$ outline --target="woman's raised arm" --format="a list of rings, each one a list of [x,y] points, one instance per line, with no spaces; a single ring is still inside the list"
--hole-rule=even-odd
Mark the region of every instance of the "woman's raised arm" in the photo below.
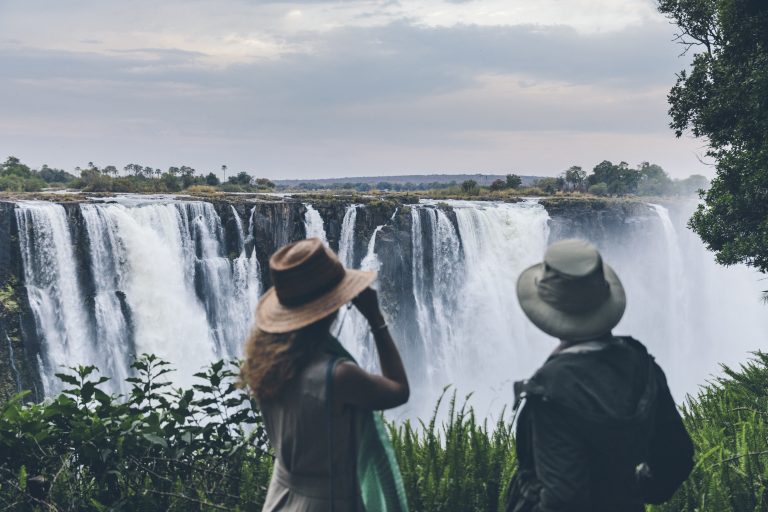
[[[352,362],[344,362],[338,365],[334,374],[335,393],[339,405],[348,404],[375,410],[390,409],[406,403],[410,394],[407,376],[399,353],[386,325],[384,318],[380,310],[376,290],[368,288],[352,301],[368,321],[377,347],[382,375],[378,375],[367,372]]]

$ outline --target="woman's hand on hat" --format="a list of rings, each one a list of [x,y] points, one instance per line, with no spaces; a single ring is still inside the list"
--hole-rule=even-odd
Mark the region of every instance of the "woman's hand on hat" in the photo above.
[[[385,323],[379,304],[377,292],[373,288],[368,287],[359,294],[352,302],[366,319],[372,327],[379,327]]]

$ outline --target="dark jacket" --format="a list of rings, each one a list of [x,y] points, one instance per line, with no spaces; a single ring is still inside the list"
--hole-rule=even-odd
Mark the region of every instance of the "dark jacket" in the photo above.
[[[640,342],[628,337],[610,337],[605,339],[577,344],[550,357],[531,379],[516,384],[517,399],[526,399],[517,423],[517,448],[519,470],[510,485],[507,508],[511,511],[624,512],[643,511],[643,503],[659,503],[668,500],[689,474],[693,465],[693,446],[668,389],[664,373]]]

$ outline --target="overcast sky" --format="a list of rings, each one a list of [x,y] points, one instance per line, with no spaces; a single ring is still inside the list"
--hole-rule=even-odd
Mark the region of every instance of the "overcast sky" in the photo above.
[[[652,0],[309,0],[302,2],[275,0],[0,0],[0,157],[14,155],[34,166],[46,164],[71,170],[93,160],[98,166],[137,163],[163,168],[185,164],[202,171],[219,170],[222,165],[272,179],[390,174],[478,172],[553,175],[574,164],[590,168],[603,159],[658,162],[674,177],[711,171],[698,160],[704,152],[702,140],[676,139],[668,126],[666,95],[687,60],[673,41],[674,27],[658,14]]]

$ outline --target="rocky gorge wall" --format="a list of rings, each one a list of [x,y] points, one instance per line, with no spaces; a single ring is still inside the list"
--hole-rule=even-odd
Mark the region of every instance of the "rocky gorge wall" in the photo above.
[[[419,385],[414,400],[424,402],[426,411],[434,403],[435,391],[450,383],[464,390],[488,388],[486,404],[508,394],[509,374],[521,378],[546,356],[548,342],[525,322],[514,299],[514,281],[521,270],[539,259],[547,243],[567,237],[583,237],[595,243],[616,268],[632,297],[625,325],[631,332],[662,341],[652,349],[671,365],[691,357],[694,334],[708,340],[726,330],[710,301],[689,298],[710,293],[700,286],[716,286],[718,269],[706,265],[707,252],[681,232],[691,206],[669,202],[666,207],[635,201],[553,199],[515,204],[461,202],[406,204],[392,200],[333,197],[272,198],[255,200],[239,197],[194,202],[135,198],[60,203],[54,210],[11,200],[0,204],[0,330],[0,400],[22,389],[34,390],[29,399],[39,399],[52,390],[51,377],[57,363],[73,360],[121,369],[132,352],[158,351],[172,360],[177,354],[198,353],[178,363],[194,370],[205,358],[234,357],[250,325],[250,313],[258,295],[271,285],[268,258],[281,245],[304,238],[309,229],[322,233],[333,250],[344,253],[349,265],[379,270],[378,290],[394,334]],[[363,365],[373,368],[377,363],[366,330],[352,310],[338,332]],[[708,361],[693,374],[673,379],[684,391],[725,356],[707,340]],[[765,321],[755,321],[745,327],[743,347],[731,347],[736,354],[768,334]],[[34,293],[28,294],[30,254],[50,253],[50,261],[36,257],[37,274],[54,273],[60,277],[33,282]],[[725,307],[743,311],[748,290],[742,286]],[[694,330],[688,326],[697,310],[708,310],[713,318]],[[71,279],[65,283],[66,268],[54,260],[63,257],[72,259]],[[66,233],[47,232],[42,226],[59,222]],[[52,341],[68,347],[57,354],[48,353]],[[665,341],[677,337],[685,341],[672,351]],[[166,274],[181,270],[177,280],[164,285]],[[78,319],[89,326],[82,334],[73,327]],[[83,310],[75,316],[59,313],[72,307]],[[693,253],[702,263],[697,267],[688,261]],[[59,337],[56,331],[72,331],[76,334]],[[26,236],[19,238],[20,225],[26,226]],[[168,243],[164,253],[156,247]],[[740,284],[752,278],[741,275]]]

